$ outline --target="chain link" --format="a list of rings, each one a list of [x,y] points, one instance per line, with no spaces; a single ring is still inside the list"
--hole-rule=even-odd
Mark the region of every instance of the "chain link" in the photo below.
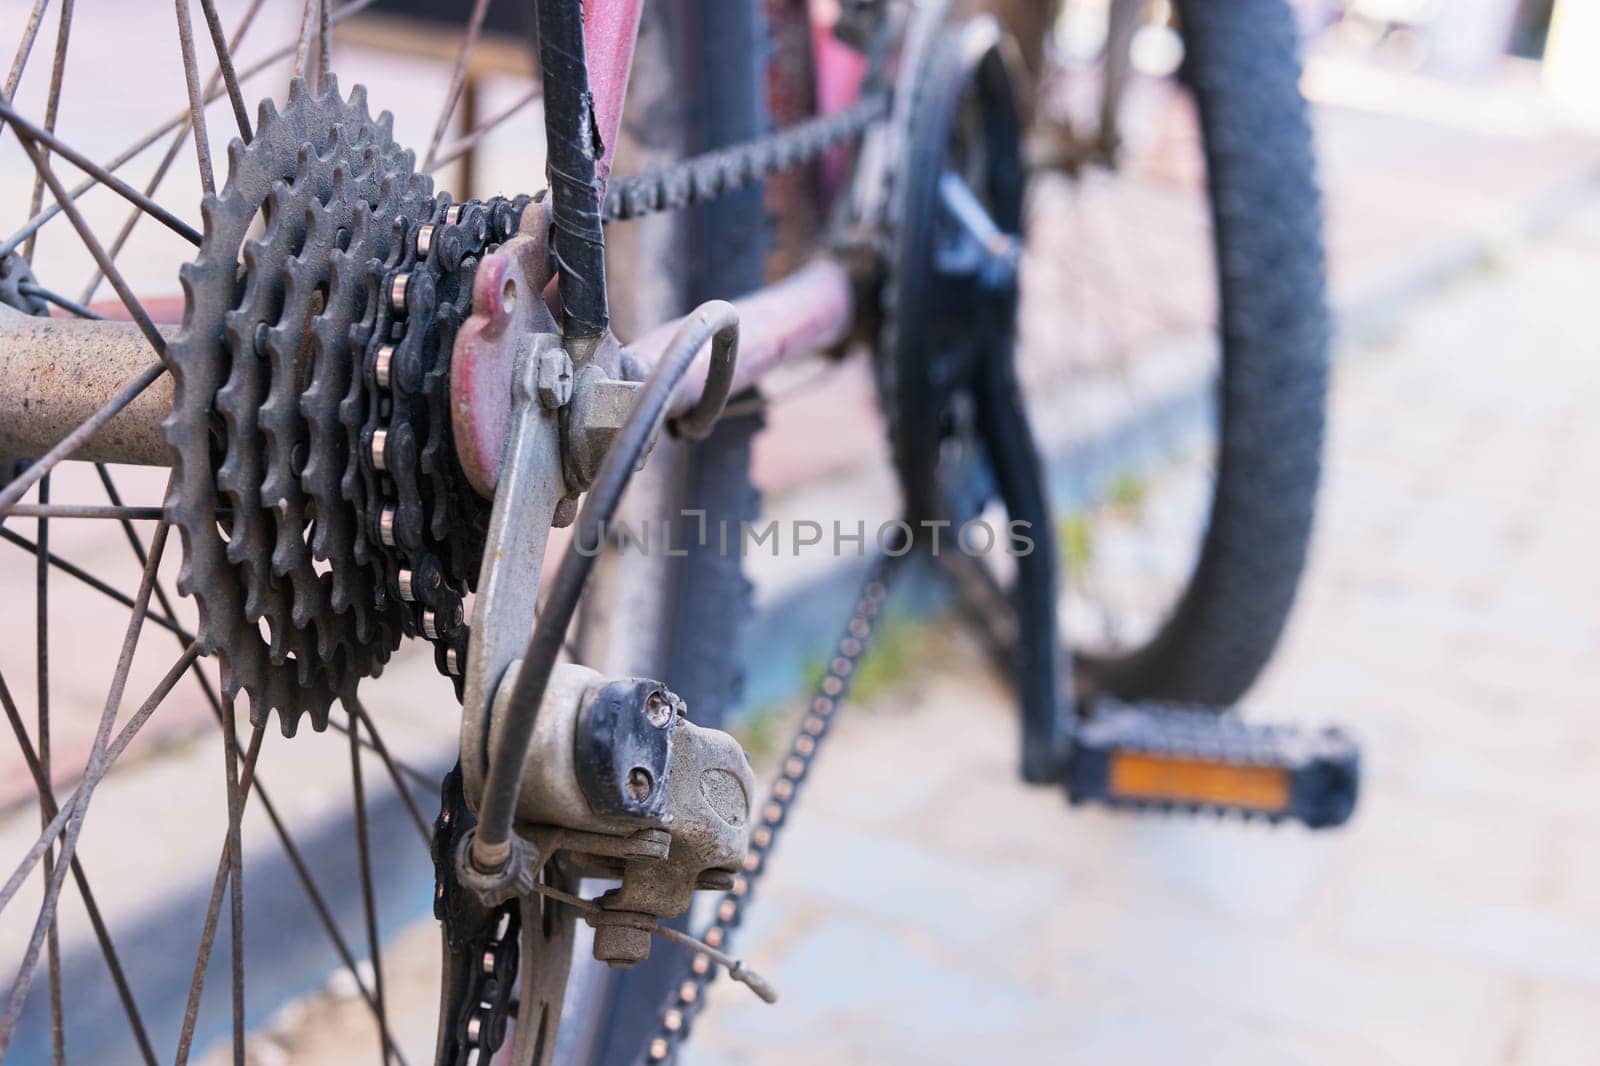
[[[475,823],[463,795],[459,764],[444,780],[441,790],[441,809],[434,826],[432,856],[435,868],[434,914],[442,926],[446,945],[445,968],[446,995],[456,1003],[455,1016],[449,1019],[443,1045],[448,1066],[484,1066],[504,1042],[519,962],[520,946],[520,908],[515,899],[487,909],[455,879],[454,859],[457,842]]]
[[[846,108],[832,114],[816,117],[739,144],[693,157],[658,171],[612,181],[602,213],[606,221],[619,221],[682,208],[732,192],[784,170],[812,160],[829,148],[857,137],[889,112],[889,96],[872,92]]]
[[[880,618],[893,576],[905,552],[883,556],[874,562],[862,586],[851,617],[793,739],[765,802],[761,806],[742,874],[718,901],[711,924],[698,938],[712,947],[725,950],[764,871],[770,854],[848,691],[860,659],[867,651]],[[704,991],[717,969],[705,955],[695,955],[680,981],[675,982],[661,1011],[658,1031],[642,1051],[645,1064],[667,1061],[676,1046],[687,1039],[692,1022],[704,1005]]]
[[[471,310],[472,283],[479,260],[516,233],[528,197],[471,200],[455,205],[442,195],[431,202],[422,217],[397,221],[399,254],[377,281],[366,321],[362,370],[368,403],[358,453],[365,482],[368,536],[381,548],[375,557],[384,569],[384,587],[401,601],[404,631],[434,644],[436,667],[461,690],[468,636],[462,597],[477,577],[489,508],[449,473],[455,469],[449,425],[448,372],[456,332]]]

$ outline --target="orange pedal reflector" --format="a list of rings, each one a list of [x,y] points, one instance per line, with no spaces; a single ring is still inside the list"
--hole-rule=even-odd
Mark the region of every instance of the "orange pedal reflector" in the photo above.
[[[1265,817],[1275,823],[1291,819],[1314,829],[1330,828],[1347,822],[1355,807],[1360,775],[1360,751],[1350,738],[1334,728],[1311,730],[1285,724],[1247,723],[1234,714],[1156,704],[1119,704],[1106,701],[1077,724],[1062,776],[1071,803],[1102,803],[1117,809],[1228,813]]]
[[[1111,798],[1176,803],[1194,803],[1241,808],[1273,814],[1285,812],[1291,804],[1291,774],[1287,769],[1274,766],[1242,765],[1124,750],[1111,752],[1108,785]]]

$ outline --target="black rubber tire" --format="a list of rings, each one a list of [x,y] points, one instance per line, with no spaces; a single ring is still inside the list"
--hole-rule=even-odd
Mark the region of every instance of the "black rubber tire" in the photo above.
[[[765,419],[760,413],[723,418],[709,437],[692,448],[680,496],[682,513],[670,537],[688,553],[678,566],[670,596],[671,627],[663,678],[686,702],[696,723],[720,728],[742,694],[743,678],[739,662],[742,635],[753,613],[753,587],[744,574],[739,551],[720,551],[716,529],[737,530],[758,515],[761,500],[749,474],[752,444]],[[687,152],[700,152],[765,133],[769,125],[763,78],[768,50],[767,20],[760,4],[700,5],[667,5],[658,14],[678,59],[684,99],[690,102]],[[690,210],[684,275],[681,279],[685,313],[708,298],[727,298],[760,287],[773,236],[761,182]],[[613,973],[600,1003],[598,1045],[586,1060],[596,1066],[634,1066],[661,1025],[661,1006],[688,973],[692,955],[680,946],[656,940],[646,963]],[[700,545],[698,519],[686,516],[700,511],[711,535]],[[667,923],[686,931],[687,914]]]
[[[1226,706],[1242,697],[1270,658],[1287,620],[1307,554],[1320,475],[1330,340],[1320,197],[1307,106],[1299,91],[1299,39],[1294,14],[1284,0],[1180,0],[1177,6],[1187,52],[1182,75],[1197,104],[1206,157],[1220,299],[1222,361],[1217,479],[1209,522],[1195,572],[1167,622],[1147,645],[1120,658],[1079,660],[1079,682],[1126,699],[1158,699]]]

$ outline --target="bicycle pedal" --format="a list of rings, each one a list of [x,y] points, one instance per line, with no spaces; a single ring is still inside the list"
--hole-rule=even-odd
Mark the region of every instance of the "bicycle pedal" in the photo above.
[[[1291,819],[1314,829],[1337,827],[1349,819],[1355,807],[1359,777],[1359,751],[1354,742],[1338,729],[1307,730],[1293,725],[1244,722],[1235,713],[1167,705],[1106,703],[1076,727],[1066,770],[1067,793],[1073,805],[1092,802],[1123,810],[1234,814],[1277,822]]]

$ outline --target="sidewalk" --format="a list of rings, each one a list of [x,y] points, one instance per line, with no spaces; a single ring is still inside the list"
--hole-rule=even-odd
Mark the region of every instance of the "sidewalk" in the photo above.
[[[1567,1064],[1589,1060],[1600,1004],[1600,810],[1593,801],[1600,749],[1593,685],[1600,635],[1592,598],[1600,585],[1600,521],[1587,488],[1600,480],[1600,334],[1586,320],[1600,266],[1600,209],[1592,207],[1551,235],[1427,299],[1400,318],[1390,339],[1351,348],[1337,378],[1326,494],[1315,555],[1288,641],[1252,701],[1262,714],[1348,724],[1367,745],[1366,789],[1356,823],[1338,835],[1069,811],[1059,796],[1016,783],[1012,697],[960,633],[936,633],[912,668],[925,673],[845,715],[815,770],[737,949],[783,992],[775,1009],[720,981],[684,1062],[697,1066],[746,1064],[1056,1062]]]

